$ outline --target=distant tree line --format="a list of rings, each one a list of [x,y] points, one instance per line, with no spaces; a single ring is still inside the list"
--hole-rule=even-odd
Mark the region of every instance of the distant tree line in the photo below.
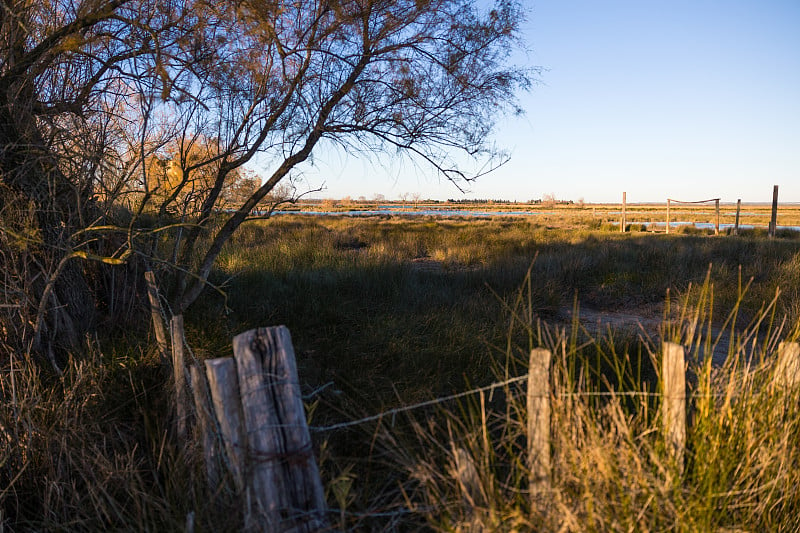
[[[544,198],[546,199],[532,199],[528,201],[529,204],[533,204],[537,205],[541,204],[546,205],[573,205],[575,201],[571,200],[564,200],[550,199]]]
[[[497,199],[447,199],[448,203],[473,205],[474,204],[517,204],[518,202],[509,200]],[[574,205],[574,200],[559,200],[550,195],[545,195],[544,199],[531,199],[524,203],[539,205],[539,204],[552,205]]]
[[[517,203],[509,200],[495,199],[448,199],[447,201],[448,203],[463,204],[508,204]]]

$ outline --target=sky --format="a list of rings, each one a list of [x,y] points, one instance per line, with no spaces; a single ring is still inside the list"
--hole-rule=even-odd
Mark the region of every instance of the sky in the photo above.
[[[779,185],[780,202],[800,202],[800,0],[657,1],[643,0],[525,0],[529,15],[522,29],[528,52],[515,55],[517,64],[543,68],[531,90],[518,96],[525,115],[500,120],[493,142],[512,153],[509,163],[467,185],[464,193],[429,169],[391,163],[383,166],[335,153],[320,153],[304,177],[311,186],[326,186],[316,197],[334,198],[384,195],[389,200],[411,192],[430,199],[483,198],[525,201],[552,194],[556,199],[591,202],[620,202],[624,190],[628,202],[662,202],[668,198],[691,201],[721,197],[722,202],[771,202],[774,185]]]

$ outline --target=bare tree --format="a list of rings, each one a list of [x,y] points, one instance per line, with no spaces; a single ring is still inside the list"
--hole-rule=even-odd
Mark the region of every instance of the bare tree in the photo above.
[[[99,227],[104,212],[98,205],[98,193],[111,194],[124,183],[111,177],[124,171],[109,157],[114,147],[113,119],[118,103],[126,97],[134,66],[143,71],[160,69],[162,45],[174,41],[183,16],[182,3],[150,0],[118,0],[52,1],[22,0],[2,2],[0,13],[0,177],[3,208],[0,223],[3,269],[8,275],[3,291],[4,310],[13,309],[15,314],[2,313],[2,325],[16,333],[5,336],[12,348],[38,352],[55,361],[55,351],[76,345],[94,324],[97,291],[92,287],[85,268],[85,259],[101,259],[106,263],[125,262],[127,249],[106,250],[92,227]],[[151,74],[148,84],[158,83],[159,77]]]
[[[29,203],[37,214],[31,230],[40,232],[43,247],[30,255],[30,265],[42,272],[15,274],[43,280],[25,295],[36,310],[38,331],[44,323],[56,343],[61,323],[73,323],[71,339],[90,326],[95,296],[85,280],[86,259],[124,264],[139,256],[165,266],[172,310],[182,314],[197,298],[206,284],[217,256],[236,229],[323,144],[359,153],[399,154],[429,166],[454,183],[476,177],[457,165],[457,150],[489,165],[496,155],[487,142],[494,121],[503,110],[513,110],[515,92],[529,83],[528,72],[508,66],[509,55],[516,43],[521,14],[517,1],[502,1],[482,13],[468,0],[299,0],[295,2],[130,0],[4,1],[0,58],[0,178],[11,194]],[[241,169],[258,155],[270,166],[262,182],[243,189]],[[2,251],[10,262],[21,256],[10,245]],[[168,248],[152,235],[170,235]],[[99,246],[110,241],[119,243],[111,248]]]

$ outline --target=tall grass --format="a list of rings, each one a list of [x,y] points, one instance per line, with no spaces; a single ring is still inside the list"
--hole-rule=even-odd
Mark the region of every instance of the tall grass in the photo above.
[[[523,389],[513,384],[458,403],[448,402],[343,430],[313,431],[333,524],[348,530],[562,530],[569,531],[762,529],[793,531],[798,498],[788,488],[798,483],[797,406],[770,385],[770,365],[779,339],[791,337],[800,312],[800,251],[796,240],[678,235],[622,235],[577,223],[558,230],[531,219],[469,220],[280,217],[268,222],[248,223],[223,252],[212,280],[227,292],[227,300],[211,290],[187,318],[187,341],[198,359],[229,355],[232,335],[253,327],[285,323],[292,332],[312,426],[318,428],[525,374],[530,346],[546,346],[556,354],[553,372],[553,490],[544,506],[532,504],[527,488]],[[69,364],[64,377],[48,375],[16,353],[0,370],[0,530],[182,530],[192,519],[198,530],[239,530],[242,518],[235,496],[205,486],[197,448],[178,446],[171,429],[168,372],[161,367],[143,326],[123,339],[100,336]],[[677,476],[660,437],[657,397],[593,396],[585,393],[658,389],[658,336],[584,327],[576,317],[589,308],[635,312],[646,308],[665,315],[661,337],[684,343],[692,360],[692,416],[685,474]],[[717,368],[707,362],[729,341],[727,364]]]
[[[796,490],[800,477],[800,389],[784,389],[775,356],[780,329],[759,330],[772,313],[770,307],[731,343],[732,356],[720,367],[713,366],[710,357],[691,360],[690,410],[685,469],[676,464],[663,438],[657,389],[635,383],[635,354],[619,353],[613,355],[626,362],[611,372],[619,386],[609,389],[604,372],[591,364],[592,353],[606,341],[588,336],[586,331],[550,330],[531,320],[526,298],[520,298],[512,314],[514,325],[537,344],[547,346],[554,354],[551,401],[552,487],[546,495],[535,497],[528,492],[529,471],[526,456],[526,404],[523,386],[506,387],[501,402],[481,394],[457,407],[443,406],[435,417],[412,417],[413,438],[409,439],[386,427],[380,435],[389,450],[403,450],[392,455],[408,474],[409,480],[404,486],[407,505],[425,517],[431,529],[442,531],[797,531],[800,526],[800,495]],[[709,283],[682,302],[681,321],[665,324],[666,329],[685,338],[688,331],[700,331],[686,347],[690,353],[704,353],[715,340],[705,336],[711,332]],[[524,368],[528,346],[512,346],[509,363]],[[648,354],[658,369],[660,353],[656,346],[647,345]],[[588,362],[576,371],[576,361]],[[508,374],[502,368],[498,380]]]

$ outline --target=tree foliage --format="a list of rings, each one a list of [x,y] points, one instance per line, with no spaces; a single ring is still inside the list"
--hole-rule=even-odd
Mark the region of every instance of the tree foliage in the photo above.
[[[3,324],[16,324],[14,346],[50,354],[75,343],[96,324],[96,309],[119,300],[122,287],[107,282],[110,269],[128,269],[130,289],[144,264],[160,268],[174,313],[186,311],[207,284],[216,257],[235,230],[262,204],[324,144],[359,153],[405,155],[456,182],[474,178],[457,164],[462,155],[488,162],[496,155],[488,141],[495,118],[514,108],[514,93],[529,83],[528,72],[509,65],[522,14],[516,1],[502,1],[483,11],[467,0],[238,0],[4,0],[0,18],[0,175],[3,201],[0,258],[5,268]],[[257,158],[266,171],[260,180],[243,169]]]

